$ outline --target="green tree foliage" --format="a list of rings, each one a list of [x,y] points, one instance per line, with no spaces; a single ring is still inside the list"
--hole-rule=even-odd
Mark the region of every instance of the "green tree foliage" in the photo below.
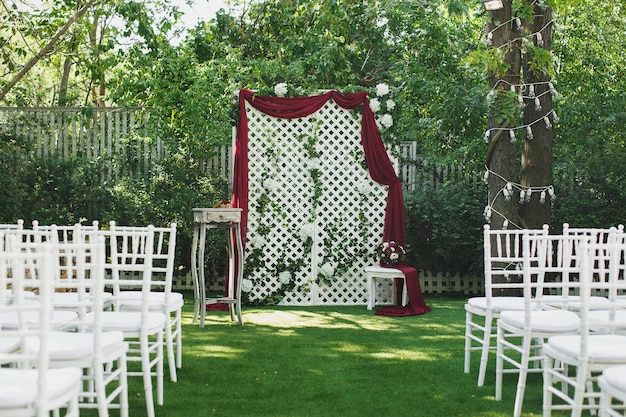
[[[626,201],[624,165],[626,165],[626,78],[623,71],[626,66],[626,40],[622,34],[626,25],[626,2],[580,1],[563,1],[559,10],[559,29],[555,35],[555,50],[559,58],[558,90],[563,94],[563,99],[556,102],[555,107],[561,120],[554,143],[554,156],[559,165],[555,179],[557,190],[557,199],[554,216],[555,223],[567,222],[577,226],[606,226],[624,223],[623,207]]]

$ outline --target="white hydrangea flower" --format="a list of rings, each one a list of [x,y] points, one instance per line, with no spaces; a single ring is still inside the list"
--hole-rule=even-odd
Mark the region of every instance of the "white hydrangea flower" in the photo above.
[[[395,109],[396,104],[392,99],[388,99],[386,102],[386,106],[388,111]]]
[[[264,246],[266,242],[266,240],[263,236],[259,235],[256,235],[252,237],[250,241],[252,247],[253,246],[255,248],[260,248]]]
[[[370,184],[368,182],[364,181],[360,181],[356,186],[358,193],[363,194],[369,194],[371,190]]]
[[[241,283],[241,290],[246,293],[249,293],[252,289],[253,288],[253,284],[251,280],[249,279],[243,279]]]
[[[388,114],[386,114],[382,116],[380,122],[384,127],[389,128],[393,126],[393,119],[392,115]]]
[[[314,226],[312,223],[308,223],[301,226],[300,231],[300,236],[302,239],[311,238],[313,237],[314,231]]]
[[[370,100],[370,107],[372,111],[372,112],[376,113],[377,112],[381,109],[381,105],[379,100],[376,98],[374,98]]]
[[[286,83],[280,83],[275,86],[274,91],[277,97],[284,97],[288,91]]]
[[[264,180],[263,183],[266,189],[270,191],[274,191],[278,189],[279,187],[279,182],[272,178],[268,178]]]
[[[312,158],[308,160],[307,159],[306,164],[309,170],[318,169],[321,167],[321,163],[319,158]]]
[[[320,268],[320,273],[326,277],[331,278],[334,274],[335,270],[334,266],[330,263],[328,262],[323,264]]]
[[[288,271],[284,271],[279,274],[279,282],[282,284],[287,284],[290,282],[291,278],[291,273]]]
[[[388,94],[389,92],[389,86],[383,83],[380,83],[376,85],[376,95],[379,96],[384,96]]]

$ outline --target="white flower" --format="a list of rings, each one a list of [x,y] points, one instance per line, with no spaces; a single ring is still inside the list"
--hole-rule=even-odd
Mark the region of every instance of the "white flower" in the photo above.
[[[393,118],[390,114],[387,114],[383,115],[380,121],[381,125],[382,125],[387,128],[389,128],[393,126]]]
[[[288,271],[284,271],[279,274],[279,282],[282,284],[287,284],[290,282],[291,278],[291,273]]]
[[[374,98],[370,100],[370,107],[372,111],[372,112],[376,113],[377,112],[381,109],[381,105],[379,100],[376,98]]]
[[[266,189],[270,191],[274,191],[278,189],[279,187],[279,185],[278,181],[277,181],[272,178],[266,178],[263,182],[264,185]]]
[[[334,266],[330,263],[329,264],[328,262],[323,264],[320,268],[320,273],[326,277],[331,278],[334,274],[335,270]]]
[[[248,293],[252,290],[253,286],[253,284],[251,280],[249,279],[243,279],[241,283],[241,290],[244,292]]]
[[[371,192],[371,188],[369,183],[365,181],[361,181],[356,185],[358,193],[363,194],[368,194]]]
[[[312,238],[314,233],[314,226],[312,223],[308,223],[301,226],[300,231],[300,236],[303,240],[307,238]]]
[[[284,97],[288,91],[286,83],[280,83],[276,85],[274,89],[275,94],[279,97]]]
[[[321,167],[321,163],[319,159],[320,158],[312,158],[305,162],[309,170],[318,169]]]
[[[266,240],[263,236],[259,235],[256,235],[252,237],[250,241],[252,247],[253,246],[255,248],[260,248],[264,246],[266,242]]]
[[[392,99],[388,99],[386,102],[386,106],[388,111],[390,111],[394,109],[396,105],[396,104]]]
[[[389,92],[389,86],[383,83],[380,83],[376,85],[376,95],[379,96],[384,96],[388,94]]]
[[[398,253],[394,252],[389,255],[390,260],[394,261],[398,260],[400,255]]]

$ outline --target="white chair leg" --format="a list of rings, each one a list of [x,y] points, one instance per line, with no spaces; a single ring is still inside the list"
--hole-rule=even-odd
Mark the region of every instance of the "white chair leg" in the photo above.
[[[514,407],[514,417],[520,417],[522,409],[529,366],[531,351],[532,340],[525,340],[531,338],[524,338],[522,356],[520,362],[520,366],[517,387],[515,400]]]
[[[177,310],[176,315],[176,364],[177,368],[182,368],[182,315],[181,310]]]
[[[503,331],[498,325],[497,332],[497,337],[496,360],[496,371],[495,394],[495,398],[498,402],[502,400],[502,385],[504,362],[503,358],[504,350],[504,346],[501,342],[503,338]]]
[[[550,417],[552,409],[552,394],[550,390],[553,385],[552,377],[549,371],[554,366],[554,362],[550,357],[545,357],[544,361],[543,380],[543,417]]]
[[[488,315],[485,319],[484,333],[481,352],[481,360],[480,364],[478,382],[478,386],[483,386],[484,384],[486,372],[488,361],[489,352],[491,347],[492,329],[492,318]]]
[[[173,336],[171,326],[171,324],[168,317],[168,323],[166,323],[165,329],[166,351],[167,351],[168,363],[170,378],[171,382],[177,382],[177,375],[175,359],[174,344]]]
[[[157,389],[157,405],[163,405],[164,401],[164,371],[163,348],[164,342],[163,337],[163,333],[159,332],[157,335],[157,357],[158,358],[156,365]]]
[[[126,355],[122,355],[118,362],[118,367],[120,370],[120,380],[124,386],[119,387],[121,391],[119,395],[120,407],[120,417],[129,417],[128,389],[128,382],[127,364]]]
[[[147,337],[140,337],[140,343],[142,352],[141,357],[142,376],[143,380],[145,400],[146,401],[147,417],[155,417],[155,413],[153,393],[151,369],[151,359],[149,354],[143,354],[143,352],[149,352],[149,349]]]
[[[465,355],[464,362],[464,371],[466,374],[470,373],[471,347],[472,345],[471,336],[472,327],[470,324],[473,318],[473,314],[466,310],[466,318],[465,341],[465,347],[464,351]]]

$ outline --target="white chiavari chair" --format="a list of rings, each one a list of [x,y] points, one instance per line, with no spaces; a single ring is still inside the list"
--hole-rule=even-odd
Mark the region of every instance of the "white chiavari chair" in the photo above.
[[[129,345],[127,362],[140,362],[141,371],[134,370],[129,366],[128,375],[142,377],[148,417],[155,417],[155,411],[152,378],[156,378],[156,404],[163,405],[163,335],[167,320],[166,315],[159,311],[154,311],[150,309],[153,261],[154,229],[152,225],[140,230],[100,230],[98,234],[104,236],[107,242],[107,259],[106,268],[109,272],[105,285],[113,287],[114,295],[125,289],[135,290],[139,288],[142,294],[140,309],[133,311],[115,309],[102,312],[102,328],[106,331],[121,331]],[[90,312],[87,316],[94,314]]]
[[[565,275],[572,269],[561,269],[563,264],[558,258],[557,253],[569,253],[569,246],[579,245],[578,240],[585,237],[562,235],[531,235],[525,232],[523,238],[523,271],[524,311],[502,311],[497,323],[496,380],[496,400],[502,400],[503,374],[518,374],[517,386],[513,416],[517,417],[521,415],[528,372],[541,372],[541,365],[543,361],[542,348],[544,341],[548,338],[555,335],[578,334],[580,319],[577,313],[563,309],[541,309],[544,292],[562,288],[559,281],[546,279],[546,274],[557,270]],[[568,249],[563,252],[558,249]]]
[[[154,233],[152,280],[150,298],[150,311],[160,311],[168,317],[169,324],[165,328],[165,340],[169,369],[170,379],[175,383],[177,379],[176,368],[182,367],[182,309],[184,302],[182,293],[172,291],[173,276],[175,265],[176,233],[177,227],[176,223],[172,223],[167,227],[153,227]],[[120,310],[141,310],[142,291],[124,290],[118,290],[114,294],[116,302],[116,307]],[[110,222],[110,230],[142,231],[144,227],[122,226],[116,225],[115,222]]]
[[[544,347],[544,397],[543,402],[544,416],[549,416],[555,410],[569,410],[572,417],[580,417],[583,410],[589,410],[594,413],[598,411],[598,400],[600,395],[595,386],[598,375],[608,368],[618,365],[626,364],[626,336],[617,333],[626,328],[626,321],[623,315],[617,314],[622,306],[616,295],[626,291],[624,256],[626,252],[626,236],[622,234],[612,234],[606,242],[583,242],[581,246],[580,305],[581,325],[579,335],[556,336],[550,337]],[[600,292],[605,293],[607,301],[596,304],[592,295]],[[597,316],[591,313],[600,308],[608,313]]]
[[[48,417],[52,411],[58,416],[64,411],[66,417],[79,416],[78,402],[82,370],[76,367],[49,368],[49,351],[52,311],[53,274],[57,271],[54,250],[50,245],[41,244],[37,251],[20,251],[15,234],[9,237],[13,244],[0,249],[0,321],[3,321],[7,314],[17,317],[16,324],[0,330],[0,340],[14,340],[13,349],[6,350],[7,346],[3,343],[5,349],[0,350],[0,360],[5,366],[0,368],[0,416],[8,417],[27,416]],[[33,340],[37,341],[39,348],[35,350],[31,349]],[[38,318],[36,326],[30,325],[34,315]],[[36,291],[37,297],[32,297],[31,290]]]
[[[480,351],[481,355],[478,382],[479,387],[484,384],[487,367],[489,352],[496,349],[495,340],[496,336],[495,325],[502,311],[509,310],[524,311],[524,304],[521,266],[523,258],[522,253],[522,240],[523,230],[494,230],[485,224],[484,229],[484,260],[485,282],[485,297],[471,297],[465,305],[466,316],[464,373],[470,373],[471,351]],[[548,234],[548,226],[546,225],[541,229],[532,229],[527,232],[531,234]]]

